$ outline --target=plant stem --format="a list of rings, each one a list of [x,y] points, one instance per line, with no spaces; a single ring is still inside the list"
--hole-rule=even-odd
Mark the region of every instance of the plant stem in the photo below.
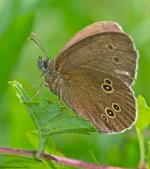
[[[141,166],[145,166],[145,151],[144,140],[142,132],[138,129],[136,127],[139,142],[140,152],[140,157],[139,168],[144,168]]]
[[[65,157],[60,157],[55,155],[49,154],[42,152],[40,157],[48,160],[51,160],[57,163],[67,165],[65,166],[70,166],[79,168],[88,169],[124,169],[119,167],[105,166],[101,166],[93,164],[88,163],[78,160]],[[32,158],[34,159],[35,157],[36,151],[34,151],[18,149],[4,147],[0,147],[0,154],[14,155],[19,156],[25,157]]]

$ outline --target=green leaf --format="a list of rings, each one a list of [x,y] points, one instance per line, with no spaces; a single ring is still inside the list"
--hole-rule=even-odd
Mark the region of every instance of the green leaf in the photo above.
[[[19,99],[21,104],[23,101],[23,103],[28,102],[30,102],[30,99],[28,95],[23,88],[23,85],[18,82],[14,80],[15,81],[9,81],[8,83],[13,86],[16,92],[16,95]]]
[[[139,96],[138,99],[138,118],[136,124],[136,128],[141,132],[145,129],[147,128],[150,123],[150,107],[147,106],[145,100],[142,96]]]
[[[78,115],[74,114],[76,113],[66,111],[66,109],[58,104],[57,103],[53,103],[47,100],[44,100],[39,103],[30,103],[26,104],[29,111],[35,123],[39,133],[40,140],[40,144],[39,151],[42,151],[44,145],[49,135],[52,135],[60,133],[86,133],[95,131],[95,129],[92,124]]]
[[[150,122],[150,109],[146,104],[145,99],[141,96],[139,96],[138,99],[138,119],[136,123],[136,128],[138,136],[140,149],[140,159],[139,166],[143,166],[147,165],[145,163],[145,147],[144,142],[143,131],[149,126]]]
[[[33,159],[22,157],[18,157],[6,155],[0,155],[0,168],[19,168],[34,169],[54,169],[54,167],[49,167],[51,166],[46,163],[42,161],[37,160],[33,158]]]
[[[17,93],[17,97],[19,98],[21,102],[25,103],[36,126],[38,130],[39,136],[39,148],[38,152],[40,153],[43,149],[49,136],[52,135],[60,133],[77,133],[81,134],[82,133],[87,134],[87,133],[96,131],[95,127],[92,124],[82,117],[78,115],[73,112],[68,111],[62,106],[57,103],[54,103],[47,100],[44,100],[39,103],[32,103],[28,101],[30,100],[24,89],[23,89],[21,84],[16,81],[12,81],[14,82],[9,82],[12,86],[16,88]]]

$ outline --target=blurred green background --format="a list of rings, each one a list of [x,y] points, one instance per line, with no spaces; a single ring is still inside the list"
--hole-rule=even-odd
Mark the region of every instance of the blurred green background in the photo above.
[[[130,34],[133,38],[140,55],[139,62],[138,76],[134,88],[136,97],[140,94],[144,96],[148,104],[150,105],[150,49],[150,0],[94,0],[42,0],[0,0],[0,145],[29,149],[33,149],[27,138],[26,133],[35,129],[35,127],[24,105],[19,103],[11,86],[9,86],[8,81],[13,80],[17,80],[22,83],[27,87],[36,81],[40,73],[37,67],[37,60],[39,55],[43,55],[38,47],[27,39],[28,35],[32,32],[36,33],[40,38],[48,52],[50,58],[55,58],[58,52],[69,39],[78,31],[87,25],[97,21],[101,21],[106,20],[118,22],[128,34]],[[94,162],[102,164],[129,167],[134,167],[138,164],[139,158],[139,147],[136,133],[134,127],[133,129],[122,134],[107,136],[109,135],[102,135],[97,133],[89,135],[69,134],[62,134],[54,136],[51,139],[54,143],[58,151],[62,152],[66,156],[90,162]],[[46,98],[54,101],[58,101],[58,98],[52,94],[44,87],[43,87],[35,100],[36,101]],[[36,89],[35,89],[30,92],[31,95],[35,93]],[[149,133],[145,135],[148,140],[149,136]]]

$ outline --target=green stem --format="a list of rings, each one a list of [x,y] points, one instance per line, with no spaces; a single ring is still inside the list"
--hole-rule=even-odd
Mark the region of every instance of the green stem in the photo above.
[[[136,129],[137,131],[138,138],[139,142],[140,152],[140,166],[146,165],[145,164],[145,151],[144,140],[142,132],[138,129]]]

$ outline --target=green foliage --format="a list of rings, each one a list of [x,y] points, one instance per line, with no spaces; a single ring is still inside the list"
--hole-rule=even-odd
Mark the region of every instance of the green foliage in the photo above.
[[[9,75],[19,56],[20,51],[30,32],[33,25],[34,14],[28,14],[25,16],[21,16],[14,19],[12,23],[11,22],[9,26],[5,32],[1,37],[0,40],[1,51],[0,64],[0,65],[3,69],[3,71],[0,71],[0,76],[2,80],[3,78],[3,83],[0,83],[0,96],[6,86],[8,79]],[[11,37],[13,33],[16,37],[9,39],[10,35]],[[19,39],[17,41],[16,39],[19,35]],[[18,34],[15,33],[18,32]]]
[[[29,141],[35,150],[38,150],[39,146],[39,141],[38,130],[33,130],[35,131],[31,131],[26,134]],[[44,150],[45,148],[45,152],[47,152],[51,154],[59,155],[60,156],[64,156],[64,154],[57,150],[57,149],[54,142],[50,136],[48,140],[47,141],[47,145],[46,143]]]
[[[31,169],[29,168],[34,169],[54,169],[54,168],[47,164],[42,162],[43,161],[36,160],[38,159],[33,159],[22,157],[16,157],[10,156],[0,155],[0,167],[5,168],[22,168]]]
[[[96,131],[95,127],[90,123],[86,121],[86,120],[72,112],[67,112],[65,108],[59,104],[58,103],[54,103],[47,100],[44,100],[39,103],[32,103],[28,95],[19,82],[15,81],[10,81],[12,82],[9,82],[14,88],[20,101],[21,102],[25,103],[26,106],[29,111],[38,131],[39,137],[39,143],[37,155],[38,157],[44,148],[47,140],[50,135],[52,135],[60,133],[70,133],[68,132],[77,133],[86,133]],[[145,154],[144,139],[142,133],[143,132],[145,128],[147,128],[150,123],[150,109],[146,104],[144,98],[141,96],[139,96],[137,105],[138,109],[138,119],[136,123],[136,127],[139,140],[141,155],[140,164],[141,166],[145,165]],[[32,135],[28,135],[30,140],[31,140],[32,137],[32,144],[37,144],[37,137],[33,137],[33,133]],[[147,165],[149,162],[149,160],[147,160]]]
[[[149,165],[150,159],[145,157],[146,156],[145,153],[146,153],[145,148],[144,141],[143,132],[150,124],[150,107],[147,106],[145,100],[142,96],[139,96],[138,99],[138,119],[136,123],[136,127],[139,141],[140,149],[140,160],[139,164],[140,166]],[[149,147],[148,150],[148,154],[147,156],[149,157]]]
[[[17,168],[34,169],[76,169],[73,167],[69,167],[55,163],[52,163],[51,161],[45,162],[47,161],[41,161],[35,158],[31,159],[33,158],[18,157],[5,155],[0,155],[0,168]]]
[[[22,84],[21,84],[16,81],[10,81],[9,84],[11,84],[14,88],[16,91],[16,95],[19,99],[21,104],[23,101],[23,103],[27,103],[30,102],[30,98],[27,93],[26,93],[22,87]]]
[[[78,134],[92,132],[96,131],[95,127],[90,123],[86,120],[80,116],[75,114],[74,112],[69,112],[62,106],[59,105],[61,104],[51,102],[47,100],[44,100],[39,103],[31,103],[27,93],[25,91],[22,87],[22,86],[23,85],[16,81],[10,81],[12,82],[8,82],[15,88],[17,95],[16,95],[19,99],[21,103],[22,101],[26,105],[35,124],[38,131],[40,140],[38,154],[42,151],[49,136],[52,135],[60,133],[80,133]]]
[[[136,128],[141,132],[149,126],[150,122],[150,107],[147,106],[145,100],[142,96],[139,96],[138,99],[138,119],[136,123]]]

